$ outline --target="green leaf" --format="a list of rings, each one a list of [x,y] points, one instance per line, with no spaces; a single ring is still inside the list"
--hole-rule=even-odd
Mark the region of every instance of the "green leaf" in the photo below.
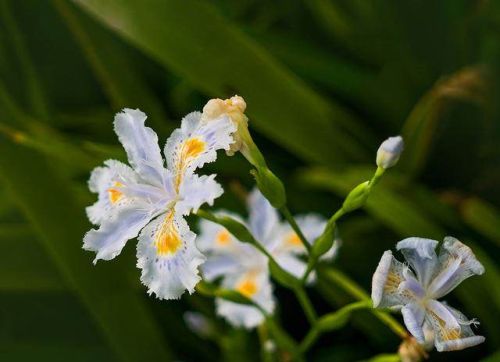
[[[0,224],[0,254],[3,258],[3,262],[0,265],[0,290],[4,292],[7,291],[27,292],[36,291],[57,291],[66,290],[67,287],[56,269],[55,269],[45,251],[39,243],[36,236],[29,225],[20,223],[18,224]],[[22,254],[22,258],[18,257]]]
[[[358,121],[343,108],[327,103],[296,77],[285,69],[262,48],[234,27],[208,2],[172,0],[165,1],[153,0],[140,2],[129,0],[112,0],[106,1],[90,0],[76,1],[79,5],[141,49],[204,92],[220,97],[238,92],[247,100],[251,122],[256,128],[301,157],[324,163],[330,163],[348,159],[361,159],[368,156],[349,131]]]
[[[478,198],[468,198],[461,205],[460,210],[463,218],[466,223],[484,236],[491,239],[500,247],[500,212],[492,205]]]
[[[481,104],[485,102],[486,96],[486,80],[485,73],[479,68],[471,68],[464,69],[447,78],[439,80],[420,100],[414,107],[410,113],[403,126],[402,133],[405,143],[405,151],[400,162],[402,166],[408,174],[414,177],[420,173],[425,165],[434,141],[436,130],[440,119],[445,108],[449,105],[450,101],[462,100],[476,102]]]
[[[85,15],[75,9],[73,5],[64,0],[52,0],[52,2],[74,36],[102,86],[114,110],[117,111],[125,107],[130,108],[139,108],[149,116],[148,120],[160,133],[173,130],[173,123],[167,123],[167,118],[160,102],[138,72],[135,65],[130,59],[130,55],[124,51],[124,47],[117,43],[107,29],[103,29]]]
[[[43,157],[32,151],[14,144],[2,137],[0,144],[0,177],[16,203],[33,226],[47,252],[54,262],[66,285],[77,294],[96,320],[101,330],[120,359],[126,361],[142,361],[146,359],[169,360],[166,341],[162,337],[154,319],[141,297],[130,288],[124,276],[126,272],[120,263],[108,263],[94,267],[91,262],[91,257],[81,249],[82,237],[89,227],[85,220],[84,207],[76,201],[67,180],[54,171],[51,164]]]

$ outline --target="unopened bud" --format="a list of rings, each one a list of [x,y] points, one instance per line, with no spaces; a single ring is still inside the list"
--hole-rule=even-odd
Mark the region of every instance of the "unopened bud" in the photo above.
[[[203,109],[202,120],[205,121],[209,121],[224,116],[228,116],[237,127],[237,131],[233,134],[234,142],[231,146],[227,154],[232,155],[243,147],[246,140],[245,139],[248,133],[248,119],[244,113],[246,109],[246,101],[240,96],[236,95],[226,100],[218,99],[212,99],[207,102]]]
[[[396,136],[394,137],[390,137],[384,141],[378,149],[377,154],[376,163],[378,167],[385,169],[392,167],[397,163],[404,148],[404,144],[402,136]]]

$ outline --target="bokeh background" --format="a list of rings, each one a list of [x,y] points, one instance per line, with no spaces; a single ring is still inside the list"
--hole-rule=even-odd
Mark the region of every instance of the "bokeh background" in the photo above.
[[[373,171],[376,148],[385,137],[402,133],[407,144],[403,157],[376,188],[365,209],[348,216],[338,225],[344,245],[337,260],[322,271],[311,297],[319,310],[324,313],[354,300],[328,276],[329,267],[352,276],[367,292],[380,255],[404,237],[419,236],[440,239],[451,233],[471,246],[487,269],[485,275],[467,280],[447,298],[450,304],[482,322],[478,332],[486,336],[487,343],[458,353],[431,353],[430,361],[499,361],[500,331],[500,190],[500,120],[499,116],[500,2],[483,0],[400,1],[396,0],[280,0],[197,1],[165,0],[0,0],[0,361],[254,361],[259,359],[258,334],[233,329],[214,317],[213,301],[198,295],[185,296],[179,301],[161,302],[148,296],[139,282],[134,242],[130,242],[117,260],[92,265],[93,254],[81,250],[83,233],[90,228],[83,209],[95,200],[85,187],[90,170],[108,158],[125,159],[112,129],[113,115],[123,107],[143,109],[163,143],[185,113],[200,109],[209,98],[242,95],[247,101],[251,130],[273,169],[285,181],[293,213],[312,211],[331,216],[351,187],[367,179]],[[361,361],[383,353],[396,353],[400,340],[369,313],[359,313],[340,331],[324,335],[307,356],[310,361]],[[227,192],[215,205],[244,213],[240,195],[253,186],[248,164],[240,156],[222,157],[207,172],[217,172]],[[279,317],[290,334],[301,339],[308,324],[290,292],[277,288]],[[182,318],[186,310],[199,310],[216,325],[216,334],[206,339],[189,331]]]

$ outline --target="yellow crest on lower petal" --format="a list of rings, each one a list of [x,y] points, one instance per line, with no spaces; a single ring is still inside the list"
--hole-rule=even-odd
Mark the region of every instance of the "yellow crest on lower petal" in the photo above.
[[[229,232],[225,229],[216,234],[215,241],[215,242],[217,246],[226,246],[230,243],[231,239],[231,236]]]
[[[258,289],[257,285],[252,277],[247,279],[245,279],[237,285],[236,290],[246,297],[250,298],[257,293]]]
[[[301,246],[302,244],[301,240],[297,234],[293,232],[294,233],[290,233],[286,238],[285,241],[288,245],[295,246]]]
[[[174,213],[172,211],[167,214],[164,221],[155,236],[155,241],[154,241],[157,252],[158,255],[162,256],[176,253],[181,246],[182,245],[182,241],[177,230],[175,225],[173,221],[174,217]]]

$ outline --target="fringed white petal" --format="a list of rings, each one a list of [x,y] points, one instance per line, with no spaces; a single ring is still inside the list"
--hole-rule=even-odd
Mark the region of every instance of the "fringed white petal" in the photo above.
[[[136,237],[139,233],[154,216],[154,210],[143,208],[137,208],[135,204],[134,207],[122,208],[115,214],[113,218],[104,220],[98,229],[93,229],[86,233],[84,237],[83,244],[84,249],[96,252],[95,263],[99,260],[110,260],[119,254],[128,240]]]
[[[164,175],[165,170],[164,163],[158,143],[158,138],[156,133],[150,128],[145,126],[146,115],[139,110],[125,109],[121,112],[116,114],[114,122],[115,131],[127,154],[130,165],[140,174],[143,179],[157,186],[162,186]]]
[[[126,185],[138,183],[138,175],[128,166],[118,161],[112,160],[108,160],[104,162],[105,167],[97,167],[92,172],[88,184],[90,191],[98,194],[98,201],[91,206],[86,208],[87,215],[90,221],[96,225],[100,225],[103,221],[112,217],[117,210],[133,202],[130,197],[124,197],[123,188]]]
[[[425,316],[425,310],[417,303],[410,303],[405,305],[401,310],[405,324],[410,333],[416,338],[418,342],[422,344],[425,343],[425,338],[423,329],[423,325]]]
[[[196,236],[189,228],[183,217],[170,210],[166,214],[162,214],[145,227],[139,237],[139,242],[137,246],[137,265],[141,270],[141,280],[148,288],[148,294],[154,293],[160,299],[178,299],[186,290],[191,294],[200,279],[197,268],[205,261],[205,257],[197,249],[194,241]]]
[[[216,152],[221,149],[228,150],[233,142],[232,134],[237,129],[229,117],[223,117],[207,122],[201,122],[201,112],[192,112],[182,119],[181,128],[174,131],[167,141],[164,152],[167,160],[168,168],[176,174],[184,175],[187,172],[191,172],[207,163],[215,161],[217,156]]]
[[[195,174],[186,175],[180,187],[179,196],[179,200],[176,205],[177,212],[181,214],[186,215],[192,212],[196,212],[204,203],[213,206],[214,200],[223,194],[223,189],[221,185],[215,181],[215,175],[205,176],[207,175],[199,176]]]
[[[436,301],[432,301],[428,305],[427,309],[426,320],[432,325],[434,332],[434,342],[437,350],[441,352],[459,350],[477,345],[485,341],[485,337],[474,335],[470,326],[474,322],[468,320],[462,313],[448,306]]]

